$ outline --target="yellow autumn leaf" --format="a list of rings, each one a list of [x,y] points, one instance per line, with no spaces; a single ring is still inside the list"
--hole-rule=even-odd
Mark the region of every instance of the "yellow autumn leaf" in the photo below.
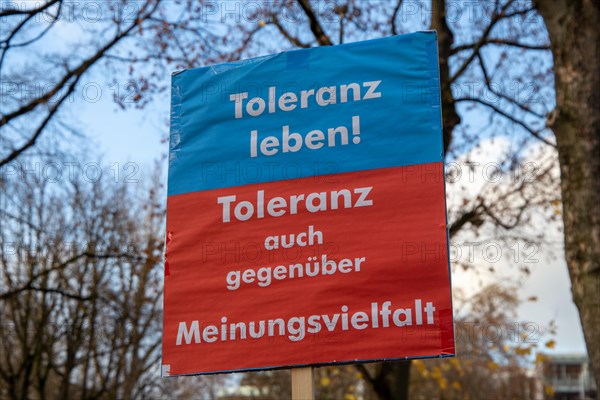
[[[322,377],[320,381],[321,386],[326,387],[330,384],[330,379],[327,377]]]
[[[496,370],[499,368],[499,365],[496,363],[492,361],[488,361],[487,363],[487,367],[491,370],[495,371]]]
[[[545,345],[547,348],[552,349],[555,347],[556,343],[556,341],[554,340],[550,340],[546,342]]]
[[[420,374],[424,376],[427,371],[427,369],[424,363],[420,360],[413,360],[413,366],[415,366]]]
[[[551,202],[555,216],[556,215],[561,215],[561,202],[557,200],[555,200]]]
[[[526,340],[531,334],[532,333],[526,332],[521,332],[519,336],[524,340]]]
[[[442,390],[446,390],[448,386],[448,382],[446,378],[441,378],[438,382],[439,388]]]
[[[461,365],[459,360],[457,359],[459,358],[452,358],[450,359],[450,363],[454,368],[459,369],[461,369]]]
[[[531,353],[531,348],[527,347],[527,348],[516,347],[514,350],[517,355],[521,356],[530,355]]]
[[[345,394],[344,399],[347,400],[355,400],[357,399],[355,395],[350,393],[346,393],[348,394]]]
[[[539,353],[536,356],[535,364],[540,364],[545,361],[546,357],[543,354]]]
[[[554,395],[554,391],[552,387],[550,386],[545,386],[544,389],[546,395],[551,397],[552,396]]]
[[[461,386],[460,382],[456,381],[452,383],[452,385],[454,389],[459,390],[461,390]]]

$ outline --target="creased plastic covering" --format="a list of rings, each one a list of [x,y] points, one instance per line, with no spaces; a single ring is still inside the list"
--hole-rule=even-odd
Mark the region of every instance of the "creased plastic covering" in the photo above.
[[[302,50],[233,63],[182,71],[173,75],[165,269],[163,355],[163,376],[170,376],[374,360],[453,356],[454,351],[444,184],[439,79],[435,32],[421,32],[346,45]]]

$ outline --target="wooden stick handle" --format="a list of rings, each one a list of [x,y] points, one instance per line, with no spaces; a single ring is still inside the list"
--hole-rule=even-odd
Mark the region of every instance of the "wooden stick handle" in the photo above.
[[[304,367],[300,368],[292,368],[292,400],[314,400],[313,370],[313,367]]]

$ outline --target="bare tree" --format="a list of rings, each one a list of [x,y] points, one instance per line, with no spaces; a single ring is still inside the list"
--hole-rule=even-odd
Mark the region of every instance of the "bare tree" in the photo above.
[[[125,184],[73,181],[64,184],[31,178],[29,179],[6,179],[2,182],[1,217],[3,222],[0,234],[2,238],[0,308],[2,316],[0,383],[0,395],[9,398],[140,398],[156,392],[157,384],[154,377],[159,358],[161,309],[163,208],[156,188],[136,192]]]
[[[103,2],[73,2],[66,0],[48,0],[40,2],[3,2],[0,11],[0,76],[2,83],[2,106],[0,110],[0,168],[14,161],[25,153],[34,151],[43,135],[48,137],[48,131],[63,136],[70,124],[60,117],[73,101],[75,92],[85,90],[93,71],[101,69],[106,78],[113,76],[121,80],[129,75],[130,82],[119,82],[129,90],[114,94],[116,103],[122,106],[143,106],[148,94],[158,90],[154,80],[166,75],[164,67],[179,68],[197,65],[201,56],[206,60],[212,52],[214,38],[218,32],[212,31],[206,19],[199,14],[201,10],[194,1],[162,2],[156,0]],[[62,39],[65,30],[77,39],[64,46],[56,46]],[[185,48],[180,42],[187,41]]]
[[[587,345],[588,352],[600,394],[600,273],[600,186],[600,96],[597,89],[600,85],[600,54],[599,50],[600,36],[600,3],[592,0],[572,2],[568,1],[536,2],[536,6],[544,18],[551,40],[552,53],[554,57],[554,73],[556,89],[556,108],[550,116],[548,121],[556,137],[560,163],[566,259],[571,279],[573,299],[578,308]]]

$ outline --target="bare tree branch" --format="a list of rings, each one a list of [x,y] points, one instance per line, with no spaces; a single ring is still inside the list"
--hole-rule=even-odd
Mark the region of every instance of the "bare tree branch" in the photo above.
[[[273,14],[272,18],[272,22],[281,34],[293,45],[297,47],[304,48],[308,48],[311,46],[308,44],[304,43],[301,41],[296,37],[291,35],[288,30],[285,29],[280,22],[277,16]]]
[[[492,86],[492,82],[490,77],[486,66],[482,56],[478,53],[477,57],[480,65],[486,86],[490,92],[497,96],[506,100],[518,107],[522,110],[535,116],[539,118],[545,118],[545,116],[533,110],[528,106],[508,96],[503,93],[496,91]]]
[[[474,102],[488,107],[498,114],[520,126],[532,135],[532,136],[546,144],[553,147],[556,147],[556,144],[543,137],[540,130],[535,130],[530,127],[525,123],[512,115],[493,104],[485,101],[479,98],[467,97],[466,97],[453,100],[457,103],[462,102]]]
[[[396,24],[396,20],[398,13],[401,8],[403,1],[404,0],[397,0],[396,6],[394,8],[391,18],[390,17],[391,32],[394,36],[398,34]]]
[[[0,70],[2,66],[7,53],[10,48],[26,46],[38,40],[46,34],[52,27],[57,20],[60,14],[62,6],[62,0],[55,0],[44,5],[34,12],[28,14],[28,16],[19,23],[11,32],[6,39],[0,41],[0,49],[1,53],[0,58]],[[58,10],[46,28],[40,33],[33,38],[24,42],[12,45],[11,41],[21,30],[24,27],[32,20],[37,17],[37,14],[44,11],[49,7],[58,1],[60,1]]]
[[[28,10],[23,10],[16,8],[7,8],[0,12],[0,18],[15,15],[30,15],[28,16],[34,15],[42,11],[59,2],[62,2],[62,0],[50,0],[48,3],[41,4],[39,8],[35,8]],[[35,1],[34,5],[39,5],[39,3]],[[18,3],[13,3],[16,4]]]
[[[34,282],[43,277],[53,272],[65,269],[69,265],[77,261],[85,258],[98,259],[112,259],[125,258],[132,259],[132,255],[126,253],[104,254],[96,254],[88,252],[84,252],[69,258],[69,259],[63,262],[50,268],[44,270],[30,277],[29,280],[18,288],[9,291],[4,293],[0,294],[0,299],[4,300],[20,293],[34,288]]]
[[[150,16],[156,9],[158,2],[155,2],[148,12],[144,14],[147,8],[150,3],[146,3],[144,7],[140,10],[139,17],[129,27],[113,37],[108,43],[101,48],[92,56],[82,62],[75,68],[67,72],[55,87],[42,96],[32,100],[18,109],[8,114],[2,116],[0,120],[0,127],[21,116],[33,110],[38,106],[46,103],[55,95],[66,86],[68,87],[67,93],[60,98],[50,109],[48,114],[30,138],[22,145],[14,149],[5,157],[0,162],[0,167],[15,159],[25,151],[34,145],[45,128],[66,98],[71,94],[80,78],[84,74],[112,48],[138,26],[142,21]]]
[[[505,46],[516,47],[528,50],[535,50],[550,51],[550,45],[537,45],[521,43],[505,39],[493,38],[487,38],[481,43],[474,43],[456,46],[451,49],[451,54],[453,55],[462,51],[474,49],[478,48],[482,48],[487,45],[492,45]]]
[[[490,22],[482,33],[478,42],[473,45],[473,51],[457,70],[454,74],[450,79],[450,83],[453,83],[458,77],[462,75],[477,55],[481,48],[488,39],[489,35],[496,24],[498,22],[503,18],[507,17],[505,13],[514,1],[515,0],[509,0],[504,4],[499,13],[494,12],[491,18]]]
[[[297,0],[297,1],[305,13],[308,18],[310,26],[310,29],[317,41],[320,46],[329,46],[334,44],[329,37],[325,32],[322,27],[308,0]]]

